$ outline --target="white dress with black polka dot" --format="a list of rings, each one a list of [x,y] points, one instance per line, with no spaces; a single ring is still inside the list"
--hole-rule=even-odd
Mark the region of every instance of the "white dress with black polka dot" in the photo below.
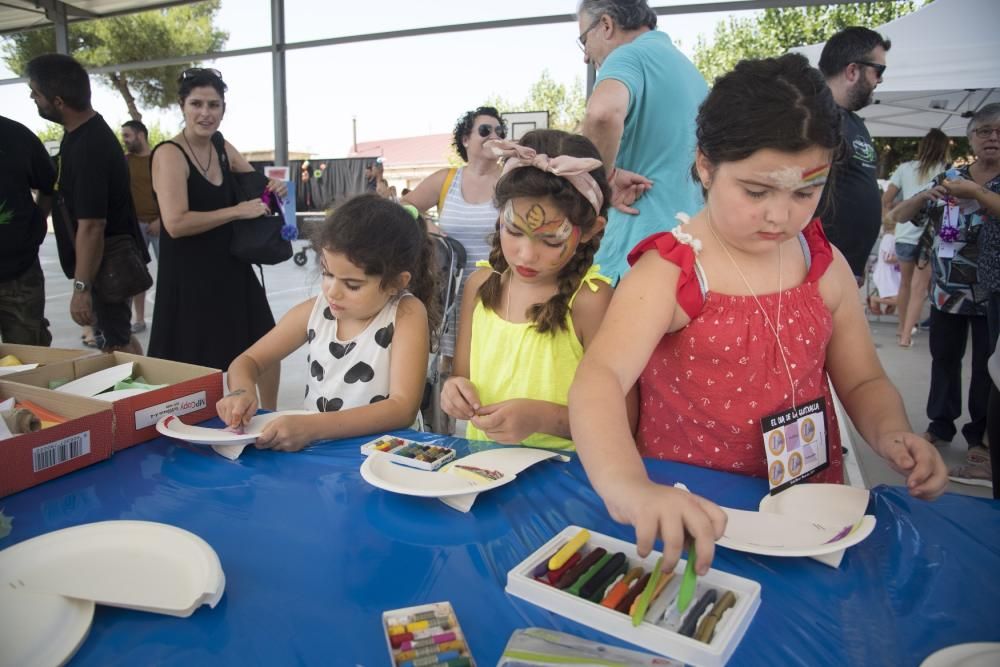
[[[337,336],[338,324],[322,294],[316,298],[307,326],[309,375],[304,398],[304,409],[329,412],[359,407],[387,399],[389,391],[391,345],[395,328],[395,319],[400,299],[413,295],[405,294],[392,298],[367,327],[352,339],[343,341]]]

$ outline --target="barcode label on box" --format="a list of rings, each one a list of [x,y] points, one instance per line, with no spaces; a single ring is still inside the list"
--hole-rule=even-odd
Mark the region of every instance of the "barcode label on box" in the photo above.
[[[90,454],[90,430],[32,449],[33,471],[36,473],[85,455]]]
[[[134,412],[136,431],[154,425],[163,417],[170,415],[182,416],[199,410],[208,406],[206,392],[202,391],[175,399]]]

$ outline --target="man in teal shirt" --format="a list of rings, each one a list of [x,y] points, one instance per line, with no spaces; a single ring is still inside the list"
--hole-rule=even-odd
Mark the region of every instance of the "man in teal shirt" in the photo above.
[[[586,62],[598,68],[597,82],[587,105],[582,131],[600,150],[614,191],[607,229],[594,262],[616,283],[628,269],[627,254],[637,243],[650,234],[675,227],[678,213],[696,214],[703,204],[701,193],[690,172],[695,152],[695,120],[698,107],[708,91],[705,81],[693,64],[675,47],[667,34],[656,30],[657,16],[644,0],[582,0],[578,14],[580,32],[579,42]]]

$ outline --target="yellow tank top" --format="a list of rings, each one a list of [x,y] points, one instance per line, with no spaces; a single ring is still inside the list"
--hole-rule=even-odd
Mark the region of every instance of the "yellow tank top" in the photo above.
[[[474,311],[470,355],[470,380],[477,389],[481,404],[487,405],[515,398],[525,398],[567,405],[569,389],[583,354],[583,348],[575,332],[571,310],[577,294],[584,285],[596,293],[599,281],[610,284],[610,280],[598,273],[599,267],[595,265],[588,270],[570,301],[570,309],[566,316],[567,329],[541,334],[529,323],[510,323],[477,301]],[[526,446],[573,450],[573,441],[543,433],[534,433],[521,443]],[[465,436],[471,440],[489,440],[486,435],[469,422]],[[483,261],[477,265],[489,265]]]

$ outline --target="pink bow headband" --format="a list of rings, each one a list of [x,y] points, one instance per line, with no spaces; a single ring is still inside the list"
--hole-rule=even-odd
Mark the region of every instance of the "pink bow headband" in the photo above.
[[[483,146],[492,151],[495,156],[506,158],[502,172],[502,176],[515,169],[530,166],[566,179],[576,189],[591,203],[595,211],[599,216],[603,203],[603,195],[594,178],[589,172],[603,165],[599,159],[563,155],[552,157],[538,153],[533,149],[509,140],[488,140]]]

